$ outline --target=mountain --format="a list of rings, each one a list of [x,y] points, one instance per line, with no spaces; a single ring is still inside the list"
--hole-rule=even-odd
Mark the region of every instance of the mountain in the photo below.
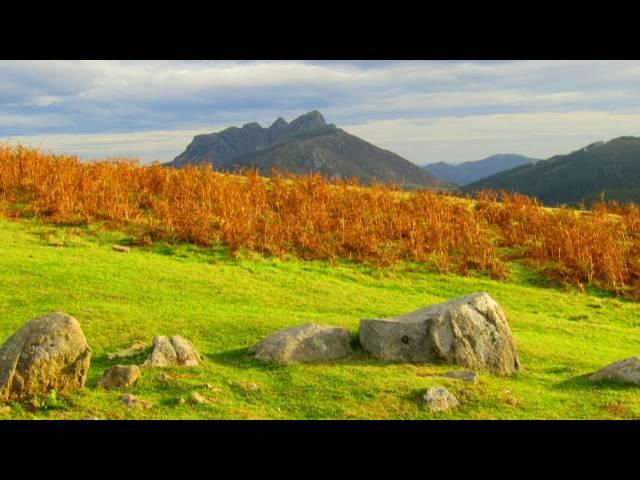
[[[327,177],[339,177],[344,179],[355,176],[365,183],[369,183],[375,178],[382,181],[393,181],[405,187],[434,186],[439,182],[426,171],[407,160],[389,151],[381,149],[326,122],[320,111],[312,111],[295,119],[289,123],[279,117],[270,127],[265,128],[256,123],[245,124],[242,128],[232,127],[216,133],[197,135],[183,153],[165,165],[179,168],[188,164],[210,163],[217,169],[228,171],[243,167],[256,168],[263,175],[268,175],[272,168],[296,174],[315,172]]]
[[[587,206],[593,201],[599,199],[601,192],[605,192],[605,199],[613,199],[624,202],[632,201],[640,204],[640,137],[620,137],[607,142],[596,142],[569,154],[555,156],[547,160],[502,172],[463,187],[466,192],[471,192],[486,188],[507,190],[537,197],[546,204],[573,204],[584,201]]]
[[[461,185],[465,185],[493,175],[502,171],[511,169],[520,166],[538,162],[540,160],[514,154],[498,154],[486,158],[482,160],[465,162],[457,165],[452,165],[445,162],[440,162],[423,166],[427,171],[438,179],[443,181]]]

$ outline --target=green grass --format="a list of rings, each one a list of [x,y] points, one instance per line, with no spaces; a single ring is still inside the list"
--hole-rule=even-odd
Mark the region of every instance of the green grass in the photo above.
[[[0,343],[31,318],[53,311],[64,311],[77,318],[94,352],[86,386],[80,392],[40,400],[36,409],[17,404],[0,409],[0,418],[13,418],[188,419],[586,419],[640,418],[640,388],[611,384],[590,385],[583,376],[609,363],[640,353],[640,304],[623,301],[594,290],[586,294],[552,288],[518,265],[511,265],[511,279],[501,282],[485,278],[435,274],[416,264],[383,269],[345,263],[284,261],[247,254],[233,260],[223,248],[205,249],[184,245],[156,244],[151,248],[134,247],[129,254],[111,251],[111,243],[128,243],[127,235],[104,231],[98,225],[82,228],[45,226],[30,220],[15,222],[0,220]],[[486,291],[505,308],[524,369],[520,375],[502,379],[480,371],[481,382],[474,386],[436,376],[453,368],[446,365],[389,364],[373,359],[356,345],[359,318],[391,316],[476,291]],[[331,364],[279,366],[259,363],[246,352],[249,346],[274,330],[307,322],[341,325],[353,332],[356,355]],[[106,354],[129,346],[138,337],[150,345],[153,336],[179,334],[193,341],[205,358],[200,367],[165,370],[177,376],[174,382],[162,383],[156,378],[163,370],[143,369],[141,381],[126,390],[103,391],[95,384],[109,364]],[[432,414],[420,400],[423,390],[443,384],[462,400],[462,407],[452,412]],[[118,399],[125,392],[153,403],[150,409],[127,409]],[[196,390],[208,399],[208,405],[179,404],[180,397],[187,399]],[[246,390],[242,385],[251,382],[260,386],[257,391]],[[146,353],[122,363],[142,363]],[[202,389],[205,382],[214,388]]]

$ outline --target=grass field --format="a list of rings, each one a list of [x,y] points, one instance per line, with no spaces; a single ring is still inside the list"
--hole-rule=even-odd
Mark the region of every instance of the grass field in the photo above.
[[[111,251],[112,243],[127,244],[128,236],[100,229],[98,225],[87,227],[54,227],[27,220],[11,222],[0,219],[0,343],[32,317],[61,310],[77,318],[94,353],[85,389],[57,401],[43,401],[37,410],[17,403],[0,409],[0,418],[99,419],[588,419],[640,418],[639,388],[612,384],[591,385],[583,376],[609,363],[640,353],[640,306],[591,289],[584,293],[553,288],[520,266],[510,265],[510,277],[505,281],[431,273],[415,263],[383,268],[354,264],[271,259],[245,253],[234,259],[224,250],[157,242],[150,248],[133,247],[129,254]],[[502,379],[480,371],[480,384],[470,385],[436,376],[453,368],[446,365],[389,364],[371,358],[356,345],[359,319],[391,316],[476,291],[486,291],[505,308],[524,370],[520,375]],[[307,322],[346,326],[353,333],[356,355],[332,364],[279,366],[259,363],[246,352],[248,347],[274,330]],[[206,359],[199,367],[161,370],[143,369],[141,380],[128,390],[99,390],[95,384],[109,364],[107,354],[128,346],[138,338],[150,345],[153,336],[179,334],[191,340]],[[462,407],[452,412],[432,414],[420,400],[423,390],[434,385],[444,385],[461,399]],[[150,409],[128,409],[118,399],[124,393],[131,393],[154,404]],[[180,398],[188,399],[195,390],[209,400],[206,405],[179,403]],[[156,378],[162,372],[175,374],[175,381],[164,383]],[[142,363],[148,352],[124,363]],[[247,383],[256,383],[258,390],[246,389]]]

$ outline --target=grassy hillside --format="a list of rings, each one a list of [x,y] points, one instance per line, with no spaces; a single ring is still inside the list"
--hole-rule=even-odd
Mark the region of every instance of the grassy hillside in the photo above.
[[[0,418],[181,418],[235,419],[258,418],[285,419],[366,418],[381,419],[640,418],[639,388],[609,384],[593,386],[581,377],[610,362],[640,354],[640,304],[619,300],[598,291],[560,291],[546,286],[540,278],[513,264],[508,279],[498,282],[479,276],[463,277],[426,272],[420,265],[404,263],[384,269],[346,263],[267,259],[247,252],[234,259],[222,248],[204,248],[155,242],[151,248],[135,247],[127,254],[111,251],[111,243],[127,243],[129,236],[100,229],[96,223],[85,227],[53,227],[26,220],[10,222],[0,219],[0,342],[31,318],[52,311],[65,311],[78,319],[94,352],[86,388],[61,402],[44,402],[44,407],[33,411],[19,404],[0,410]],[[263,365],[247,354],[247,347],[276,329],[307,322],[343,325],[356,335],[359,318],[391,316],[475,291],[486,291],[502,304],[508,316],[524,370],[517,376],[502,379],[482,372],[480,385],[468,385],[435,376],[453,368],[445,365],[388,364],[374,359],[358,348],[355,356],[332,364],[283,366]],[[156,380],[160,370],[144,370],[138,385],[123,391],[100,391],[95,386],[104,369],[115,362],[107,361],[106,354],[128,346],[138,337],[150,345],[153,335],[180,334],[191,340],[206,358],[200,367],[164,370],[177,376],[169,385]],[[463,407],[450,413],[433,414],[419,401],[424,388],[443,384],[461,399]],[[154,404],[149,410],[129,410],[117,400],[126,391]],[[205,406],[178,403],[197,390],[210,401]],[[248,383],[258,384],[258,391],[245,388]],[[140,364],[145,354],[131,360]]]
[[[598,142],[566,155],[558,155],[547,160],[505,171],[465,186],[463,191],[470,192],[486,189],[502,189],[536,197],[546,204],[576,204],[583,200],[587,206],[593,201],[599,199],[603,191],[606,199],[619,201],[640,203],[640,137],[621,137],[607,142]]]

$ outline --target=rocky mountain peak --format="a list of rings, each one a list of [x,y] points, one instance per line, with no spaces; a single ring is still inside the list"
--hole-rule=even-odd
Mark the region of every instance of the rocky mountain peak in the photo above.
[[[289,125],[282,117],[278,117],[269,128],[274,129],[281,129]]]
[[[306,131],[310,131],[318,129],[327,126],[326,122],[322,114],[318,111],[314,110],[297,118],[290,123],[289,127],[292,132],[298,133]]]

